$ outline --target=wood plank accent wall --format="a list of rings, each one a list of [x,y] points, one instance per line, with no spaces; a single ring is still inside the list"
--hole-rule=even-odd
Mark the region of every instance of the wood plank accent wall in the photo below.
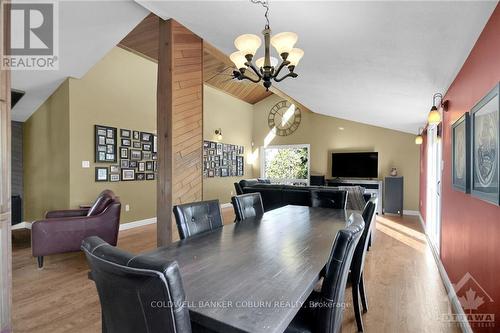
[[[11,259],[11,214],[10,165],[10,155],[11,145],[10,141],[11,133],[10,102],[10,70],[0,70],[0,288],[0,332],[10,332],[12,328],[11,324],[12,288]],[[10,50],[10,10],[4,6],[4,0],[0,1],[0,15],[2,24],[0,36],[0,60],[3,64],[4,54],[9,54],[4,50]]]
[[[203,43],[202,39],[174,20],[170,19],[166,21],[160,20],[159,26],[158,97],[157,125],[159,154],[157,215],[158,219],[158,233],[157,238],[159,246],[170,243],[172,239],[172,205],[202,200],[203,187],[202,170],[203,120]]]

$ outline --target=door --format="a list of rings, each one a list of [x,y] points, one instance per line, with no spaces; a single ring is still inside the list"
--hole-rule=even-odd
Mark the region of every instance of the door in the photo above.
[[[426,214],[426,231],[434,247],[439,254],[440,248],[441,216],[441,186],[442,164],[442,147],[441,140],[438,135],[438,127],[434,125],[430,125],[427,130],[427,191]]]

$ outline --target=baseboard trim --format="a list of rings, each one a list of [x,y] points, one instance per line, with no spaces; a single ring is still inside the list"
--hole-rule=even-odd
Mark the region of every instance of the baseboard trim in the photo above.
[[[29,229],[31,229],[31,222],[27,222],[25,221],[16,224],[12,226],[11,225],[11,230]]]
[[[403,215],[418,216],[421,214],[418,211],[414,210],[403,210]]]
[[[422,215],[418,212],[419,221],[424,231],[428,243],[434,258],[444,286],[453,309],[458,318],[467,318],[467,317],[459,301],[455,291],[447,273],[436,249],[429,237],[426,230],[424,221]],[[463,333],[474,333],[467,319],[460,321],[460,327]]]
[[[150,218],[122,224],[120,224],[119,230],[121,231],[144,226],[152,224],[154,224],[157,222],[157,218],[155,217],[151,218]]]

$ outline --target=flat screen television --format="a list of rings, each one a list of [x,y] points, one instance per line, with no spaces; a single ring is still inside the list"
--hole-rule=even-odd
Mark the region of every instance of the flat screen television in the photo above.
[[[378,178],[378,152],[357,152],[355,153],[332,153],[332,177],[343,177],[366,178]]]

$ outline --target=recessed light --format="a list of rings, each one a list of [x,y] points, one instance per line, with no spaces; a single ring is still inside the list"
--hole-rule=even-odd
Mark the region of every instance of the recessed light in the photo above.
[[[344,130],[344,127],[338,127],[339,130]]]

